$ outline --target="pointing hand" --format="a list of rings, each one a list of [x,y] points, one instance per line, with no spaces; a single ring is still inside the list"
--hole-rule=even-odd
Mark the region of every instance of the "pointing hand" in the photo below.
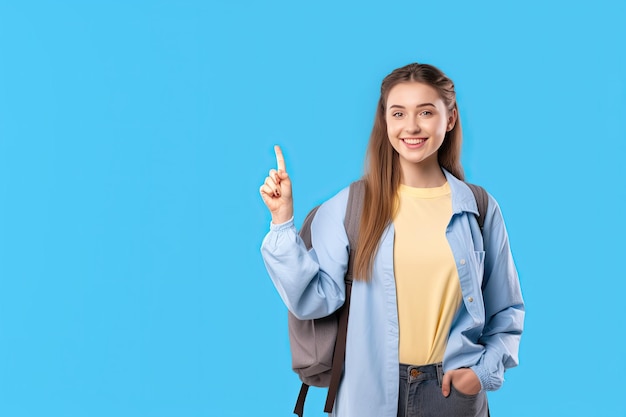
[[[280,148],[277,144],[274,148],[277,162],[277,169],[271,169],[263,184],[260,188],[260,193],[263,200],[270,211],[272,216],[272,223],[279,224],[288,221],[293,215],[292,185],[289,176],[286,171],[284,158]]]

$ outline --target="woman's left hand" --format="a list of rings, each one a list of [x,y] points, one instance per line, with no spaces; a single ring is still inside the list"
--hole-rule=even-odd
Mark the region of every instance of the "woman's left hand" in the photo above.
[[[442,392],[444,397],[448,397],[450,393],[451,385],[454,385],[455,389],[465,395],[475,395],[479,393],[481,389],[481,384],[479,379],[475,373],[469,368],[461,368],[447,372],[444,374],[442,382]]]

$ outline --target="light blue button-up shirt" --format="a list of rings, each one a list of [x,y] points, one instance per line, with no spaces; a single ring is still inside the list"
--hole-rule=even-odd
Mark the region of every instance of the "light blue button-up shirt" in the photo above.
[[[497,202],[490,196],[482,236],[475,217],[478,210],[474,196],[468,186],[445,171],[452,195],[452,217],[445,232],[456,262],[463,297],[463,301],[452,323],[443,362],[444,372],[463,367],[471,368],[477,375],[484,390],[497,390],[503,382],[505,370],[518,364],[518,348],[523,327],[524,307],[518,277],[511,253],[505,225]],[[332,415],[343,417],[396,417],[399,385],[398,350],[398,321],[393,260],[394,228],[392,222],[383,233],[374,263],[372,279],[367,282],[354,280],[350,308],[344,373]],[[349,244],[343,223],[349,188],[345,189],[321,205],[311,225],[312,250],[308,251],[297,233],[293,220],[277,225],[271,224],[261,249],[268,273],[288,309],[299,319],[323,318],[335,311],[344,303],[345,295],[344,277],[348,262]],[[414,294],[417,301],[428,294]]]

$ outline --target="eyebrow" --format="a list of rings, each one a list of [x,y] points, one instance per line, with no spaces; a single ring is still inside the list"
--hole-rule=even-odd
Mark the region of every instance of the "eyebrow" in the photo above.
[[[425,107],[436,107],[434,104],[430,103],[423,103],[416,106],[415,106],[416,108]],[[389,109],[397,108],[401,109],[405,109],[405,107],[401,105],[397,105],[396,104],[389,106],[388,110]]]

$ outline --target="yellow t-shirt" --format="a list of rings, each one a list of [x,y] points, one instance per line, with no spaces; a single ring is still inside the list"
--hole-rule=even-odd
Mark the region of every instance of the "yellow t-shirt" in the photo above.
[[[451,191],[448,183],[440,187],[430,188],[416,188],[400,185],[398,196],[398,210],[393,220],[395,232],[394,249],[394,269],[397,291],[397,300],[399,320],[399,357],[401,363],[419,365],[441,362],[443,358],[451,323],[462,300],[462,295],[455,261],[445,233],[452,214]]]

